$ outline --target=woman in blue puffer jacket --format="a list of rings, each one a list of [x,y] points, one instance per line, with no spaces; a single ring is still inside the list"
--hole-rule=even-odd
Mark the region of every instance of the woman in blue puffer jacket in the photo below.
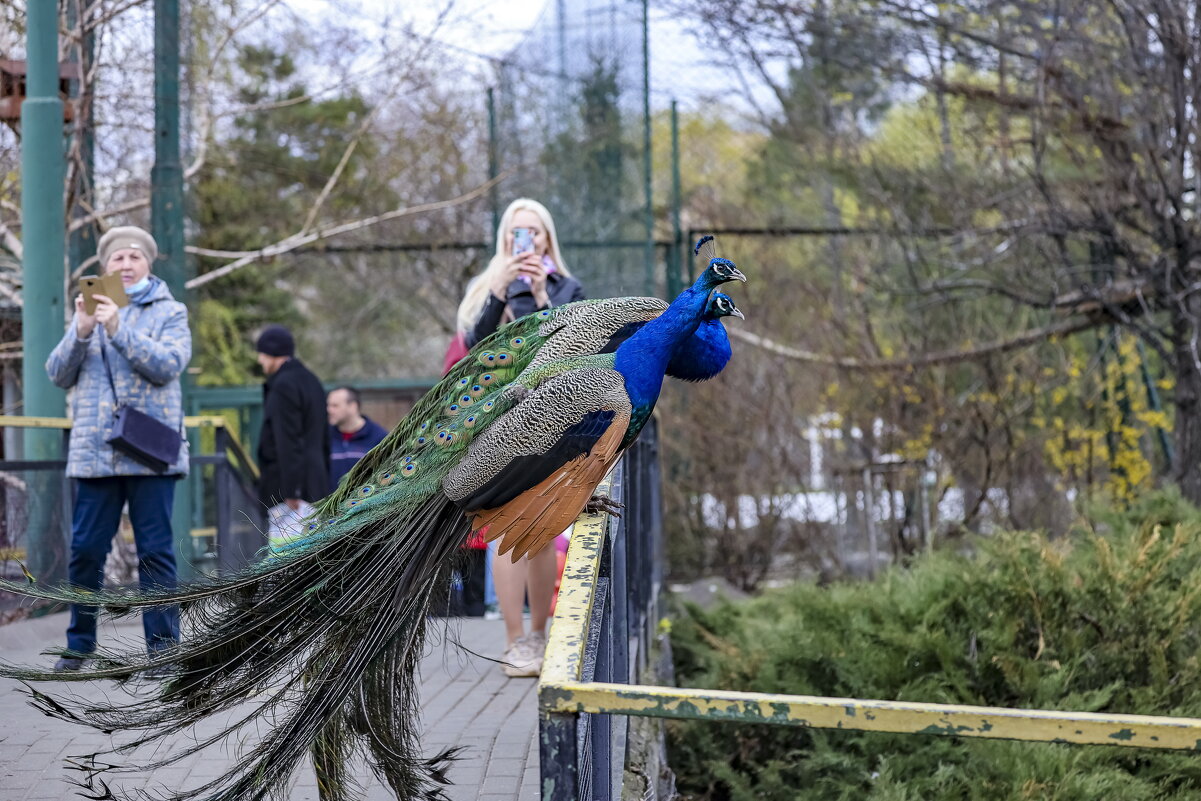
[[[130,226],[111,229],[100,240],[98,250],[103,273],[119,273],[130,303],[121,309],[108,297],[98,296],[94,314],[87,314],[81,295],[75,298],[75,314],[64,336],[47,361],[46,368],[53,383],[72,392],[73,427],[70,438],[67,475],[76,480],[76,499],[73,512],[69,581],[78,588],[99,589],[102,584],[104,563],[126,502],[135,538],[141,587],[175,588],[176,572],[171,519],[176,481],[188,473],[188,447],[184,438],[177,461],[161,474],[109,446],[117,399],[184,433],[180,378],[191,357],[191,338],[186,307],[174,299],[165,282],[150,273],[158,252],[153,236],[139,228]],[[73,606],[67,636],[69,654],[57,660],[55,670],[78,670],[96,646],[96,608]],[[172,606],[145,611],[143,619],[147,648],[152,652],[178,642],[178,610]],[[101,349],[113,376],[111,386]]]

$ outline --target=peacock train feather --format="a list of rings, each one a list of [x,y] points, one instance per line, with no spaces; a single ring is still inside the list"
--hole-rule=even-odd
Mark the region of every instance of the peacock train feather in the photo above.
[[[173,801],[253,801],[284,796],[289,778],[310,752],[323,800],[347,801],[360,795],[346,764],[361,753],[399,800],[443,798],[448,751],[425,759],[419,749],[416,669],[423,653],[429,608],[459,547],[473,529],[483,528],[515,557],[541,548],[580,514],[600,480],[635,438],[654,407],[665,374],[696,381],[717,374],[731,356],[721,317],[741,314],[727,296],[711,291],[723,282],[745,279],[732,262],[714,257],[695,283],[668,306],[650,297],[584,301],[519,318],[476,345],[347,476],[336,491],[318,503],[306,531],[240,572],[168,592],[85,591],[1,582],[0,587],[43,599],[97,606],[114,617],[164,603],[180,603],[183,633],[179,646],[153,656],[100,648],[85,671],[58,673],[0,663],[0,675],[30,682],[111,679],[123,682],[155,669],[170,673],[151,695],[100,703],[54,697],[30,687],[33,705],[50,716],[132,738],[112,749],[75,760],[83,785],[96,799],[157,798]],[[245,751],[229,772],[196,788],[122,793],[109,783],[111,775],[162,767],[220,742],[249,735],[259,722],[269,731]],[[110,754],[125,757],[221,714],[233,716],[214,735],[175,747],[163,757],[134,765],[112,765]]]

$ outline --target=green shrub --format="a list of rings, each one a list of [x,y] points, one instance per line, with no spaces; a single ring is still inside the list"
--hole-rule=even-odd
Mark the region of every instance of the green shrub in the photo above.
[[[827,586],[797,585],[739,603],[722,603],[707,611],[689,605],[673,623],[672,640],[677,678],[682,686],[751,691],[995,706],[1201,717],[1201,623],[1201,514],[1171,492],[1162,492],[1121,513],[1097,512],[1094,527],[1054,541],[1038,534],[1014,532],[981,541],[974,557],[937,553],[871,582]],[[1201,798],[1201,755],[1099,746],[1075,746],[700,722],[671,722],[669,756],[685,798],[721,800],[866,799],[894,801],[1041,799],[1076,801]]]

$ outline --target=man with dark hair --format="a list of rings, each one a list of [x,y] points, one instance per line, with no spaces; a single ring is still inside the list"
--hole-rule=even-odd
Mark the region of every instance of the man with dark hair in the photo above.
[[[330,492],[334,490],[343,476],[370,450],[380,443],[387,435],[387,431],[361,413],[361,395],[354,387],[341,386],[329,392],[326,401],[326,406],[330,430]]]
[[[264,384],[263,419],[258,451],[262,473],[260,492],[261,499],[268,509],[268,538],[274,546],[299,532],[299,522],[312,512],[310,503],[326,495],[329,478],[329,433],[322,408],[324,391],[319,380],[302,362],[294,357],[295,345],[291,332],[283,326],[273,325],[263,329],[256,342],[257,359],[267,379]]]

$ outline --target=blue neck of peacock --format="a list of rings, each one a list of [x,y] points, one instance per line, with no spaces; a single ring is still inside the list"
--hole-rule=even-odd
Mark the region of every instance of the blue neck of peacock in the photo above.
[[[680,294],[661,315],[646,324],[636,333],[619,346],[615,354],[615,369],[623,375],[627,393],[634,409],[649,412],[657,401],[668,365],[677,347],[693,335],[700,323],[709,291],[694,286]]]

